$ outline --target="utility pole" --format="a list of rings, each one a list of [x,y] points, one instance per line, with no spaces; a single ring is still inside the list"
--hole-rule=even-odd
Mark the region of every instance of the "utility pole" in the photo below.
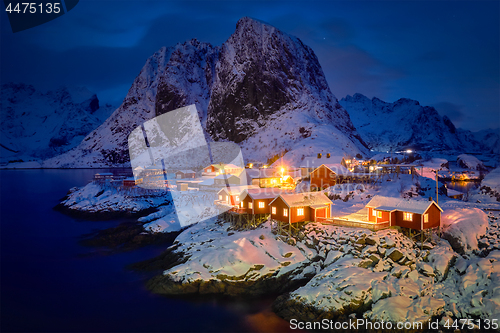
[[[438,205],[438,171],[437,169],[435,170],[436,174],[436,202]]]

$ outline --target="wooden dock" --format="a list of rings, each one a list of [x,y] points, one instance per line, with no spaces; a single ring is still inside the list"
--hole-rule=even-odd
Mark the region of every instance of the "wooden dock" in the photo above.
[[[375,231],[386,229],[390,227],[389,221],[386,222],[376,223],[365,221],[345,219],[346,218],[330,218],[323,221],[322,220],[322,224],[326,224],[342,226],[350,227],[363,228]]]

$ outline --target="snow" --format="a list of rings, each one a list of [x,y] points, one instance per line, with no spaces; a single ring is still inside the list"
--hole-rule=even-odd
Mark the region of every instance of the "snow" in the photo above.
[[[214,219],[210,219],[197,224],[181,233],[176,239],[181,245],[175,252],[182,252],[185,256],[189,256],[189,261],[163,272],[175,281],[182,282],[193,282],[197,280],[221,280],[228,279],[234,281],[255,281],[269,274],[283,274],[299,268],[304,268],[304,264],[309,262],[301,251],[297,248],[277,240],[271,232],[270,226],[267,222],[262,228],[230,234],[226,231],[227,226],[217,224]]]
[[[283,200],[289,207],[304,206],[323,205],[327,204],[331,204],[331,202],[326,195],[322,192],[305,192],[301,193],[291,194],[283,193],[279,195]]]
[[[3,163],[21,160],[25,161],[34,159],[39,160],[48,158],[72,149],[90,132],[97,127],[104,120],[99,116],[105,116],[112,106],[108,105],[100,105],[97,97],[85,88],[72,88],[62,87],[55,90],[42,92],[29,85],[9,83],[3,85],[1,90],[2,122],[0,127],[1,159]]]
[[[498,193],[500,193],[500,168],[496,168],[489,172],[484,178],[481,183],[481,186],[487,186]]]
[[[442,221],[444,237],[450,241],[457,251],[462,252],[470,252],[478,249],[478,240],[481,236],[485,235],[488,224],[488,217],[483,211],[477,208],[455,208],[454,210],[446,209],[442,214]]]
[[[462,154],[457,157],[457,161],[458,165],[463,167],[466,168],[474,170],[481,170],[485,169],[484,164],[478,159],[474,156],[465,154]]]
[[[411,212],[419,214],[424,214],[429,207],[434,201],[422,200],[406,200],[399,198],[387,197],[376,195],[366,206],[371,207],[381,210],[388,211],[398,210],[400,211]]]
[[[485,149],[473,136],[470,131],[455,128],[454,124],[445,116],[441,116],[434,107],[421,106],[418,101],[402,98],[392,103],[385,102],[375,97],[371,100],[361,94],[355,94],[351,96],[347,96],[338,102],[348,111],[353,124],[363,139],[370,145],[373,150],[383,152],[411,149],[418,152],[425,151],[481,151]]]
[[[168,191],[162,190],[146,190],[139,188],[124,188],[107,183],[100,184],[96,182],[92,182],[79,189],[76,188],[71,191],[66,199],[61,202],[65,207],[76,212],[93,213],[97,214],[102,213],[121,213],[125,212],[136,213],[140,212],[144,210],[170,204],[171,197]]]

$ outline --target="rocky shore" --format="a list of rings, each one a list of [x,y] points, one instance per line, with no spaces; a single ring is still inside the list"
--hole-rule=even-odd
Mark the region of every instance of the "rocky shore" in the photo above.
[[[68,193],[54,209],[79,218],[93,220],[102,220],[126,217],[131,217],[138,218],[156,212],[159,207],[167,206],[171,204],[171,196],[168,191],[160,190],[144,190],[140,188],[129,189],[117,187],[104,183],[92,182],[81,188],[71,188]]]
[[[394,229],[375,232],[363,229],[349,228],[313,223],[306,225],[304,233],[289,243],[285,243],[273,234],[270,221],[255,230],[238,231],[232,230],[227,223],[208,220],[182,232],[163,256],[143,265],[142,269],[149,267],[162,270],[162,274],[151,279],[146,286],[153,292],[166,295],[213,294],[256,296],[266,294],[281,294],[274,303],[273,310],[282,318],[306,321],[319,321],[323,319],[362,318],[373,321],[412,321],[425,322],[435,318],[442,320],[450,318],[496,318],[500,316],[500,251],[493,249],[488,253],[465,246],[463,256],[454,251],[447,241],[436,237],[422,245]],[[490,218],[487,230],[497,231],[497,219]]]

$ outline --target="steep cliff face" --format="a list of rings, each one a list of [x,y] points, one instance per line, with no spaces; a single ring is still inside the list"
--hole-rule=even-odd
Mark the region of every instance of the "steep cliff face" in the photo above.
[[[46,166],[84,166],[127,165],[129,161],[126,138],[134,128],[153,117],[195,103],[207,141],[235,141],[243,150],[245,159],[264,160],[286,150],[292,152],[288,154],[294,161],[323,150],[337,154],[345,152],[351,154],[366,153],[367,149],[357,133],[348,115],[331,92],[315,53],[299,40],[267,24],[246,17],[239,20],[235,32],[220,48],[193,40],[168,48],[163,48],[150,58],[133,84],[123,103],[104,124],[85,138],[81,145],[69,153],[46,162]]]
[[[349,113],[356,128],[368,144],[375,150],[380,151],[404,149],[412,147],[421,150],[437,151],[442,150],[469,151],[481,151],[484,146],[475,140],[471,132],[461,129],[457,129],[449,118],[445,116],[441,117],[434,107],[421,106],[418,101],[402,98],[393,103],[387,103],[377,98],[369,99],[360,93],[353,96],[347,96],[339,102]]]
[[[97,96],[84,88],[72,88],[62,87],[56,90],[44,92],[37,90],[32,85],[9,83],[1,86],[0,108],[2,112],[0,148],[2,162],[14,160],[46,159],[67,151],[76,146],[89,132],[98,127],[105,117],[109,116],[110,105],[100,106]]]

